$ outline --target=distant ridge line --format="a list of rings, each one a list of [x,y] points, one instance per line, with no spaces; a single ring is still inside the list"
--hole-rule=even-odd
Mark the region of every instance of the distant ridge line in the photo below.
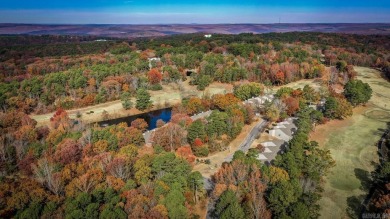
[[[168,36],[174,34],[203,33],[237,34],[242,33],[253,33],[258,34],[276,32],[280,33],[287,32],[313,32],[336,33],[361,34],[367,35],[371,34],[390,35],[390,23],[283,23],[250,23],[202,24],[112,24],[48,24],[8,23],[0,23],[0,35],[17,35],[21,34],[26,35],[86,35],[106,37],[126,38],[143,37]]]

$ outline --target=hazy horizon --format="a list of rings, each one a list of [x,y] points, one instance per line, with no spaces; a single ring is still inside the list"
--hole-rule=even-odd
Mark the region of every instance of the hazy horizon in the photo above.
[[[257,0],[246,0],[239,3],[232,0],[214,0],[184,1],[170,0],[147,1],[131,0],[102,0],[90,2],[76,0],[60,1],[39,0],[35,1],[21,0],[3,2],[0,8],[0,23],[59,24],[132,24],[136,25],[161,24],[262,24],[287,23],[390,23],[390,1],[380,0],[373,2],[362,1],[346,2],[331,0],[325,1],[281,0],[277,2],[268,2]]]
[[[0,24],[25,25],[76,25],[80,26],[89,25],[123,25],[144,26],[165,25],[279,25],[277,24],[283,25],[287,24],[291,25],[298,24],[296,25],[305,24],[311,24],[315,25],[316,24],[323,25],[344,24],[352,24],[350,25],[357,24],[390,24],[390,22],[327,22],[329,23],[321,22],[310,22],[302,23],[304,22],[296,23],[287,22],[273,23],[140,23],[136,24],[128,23],[30,23],[4,22],[0,22]]]

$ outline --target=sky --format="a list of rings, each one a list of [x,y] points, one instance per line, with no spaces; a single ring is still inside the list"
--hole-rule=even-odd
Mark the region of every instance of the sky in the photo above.
[[[280,23],[324,23],[390,23],[390,0],[313,0],[309,1],[297,0],[200,0],[194,1],[180,0],[62,0],[0,0],[0,23],[33,23],[56,24],[189,24],[193,23],[204,24],[227,23]]]

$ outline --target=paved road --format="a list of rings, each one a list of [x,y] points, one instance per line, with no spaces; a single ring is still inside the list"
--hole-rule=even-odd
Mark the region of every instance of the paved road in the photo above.
[[[212,191],[214,186],[214,185],[213,181],[209,178],[203,177],[204,183],[204,187],[206,191]]]
[[[145,143],[150,143],[150,139],[152,135],[152,134],[157,128],[156,129],[147,131],[144,133],[143,134],[143,138],[144,136]]]
[[[211,115],[212,111],[213,110],[208,110],[208,111],[193,115],[192,117],[191,115],[191,119],[194,121],[198,119],[207,117]]]
[[[264,120],[260,122],[249,132],[249,133],[244,140],[240,145],[238,149],[246,153],[249,149],[254,140],[259,133],[261,133],[268,123],[268,121]],[[213,181],[209,178],[204,177],[204,187],[206,191],[211,192],[212,191],[214,186]],[[207,206],[207,210],[206,219],[212,219],[211,213],[215,207],[215,203],[211,201],[213,200],[209,198],[209,202]],[[225,158],[225,161],[229,162],[231,161],[234,153]]]
[[[238,149],[246,153],[249,149],[251,145],[255,139],[258,134],[261,133],[268,123],[268,121],[264,120],[260,122],[250,131],[250,132],[246,137],[242,143],[240,145]],[[234,153],[225,158],[226,163],[227,162],[230,162],[233,158]]]
[[[204,183],[204,187],[206,191],[206,192],[210,194],[213,190],[214,189],[214,185],[213,181],[209,178],[203,177]],[[210,197],[207,207],[206,219],[212,219],[212,218],[211,214],[213,210],[214,211],[215,204]]]

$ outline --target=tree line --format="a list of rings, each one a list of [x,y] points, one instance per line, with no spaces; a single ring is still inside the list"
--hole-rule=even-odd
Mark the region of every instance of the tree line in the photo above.
[[[364,36],[310,33],[258,34],[215,35],[209,40],[198,34],[151,39],[141,39],[128,42],[114,41],[98,42],[82,41],[89,39],[68,40],[71,42],[64,43],[69,37],[58,39],[58,43],[52,43],[58,38],[50,36],[32,37],[30,42],[26,35],[21,42],[28,41],[32,44],[16,49],[20,54],[2,52],[0,67],[2,73],[0,87],[0,102],[3,111],[14,109],[22,109],[27,113],[45,113],[55,111],[58,107],[70,109],[121,99],[129,93],[134,96],[139,88],[158,90],[165,84],[178,82],[187,80],[187,70],[193,70],[190,80],[199,90],[203,90],[212,82],[232,83],[244,80],[271,85],[281,85],[305,78],[330,77],[325,79],[331,84],[340,82],[347,83],[346,79],[355,74],[351,65],[361,65],[388,69],[389,61],[386,55],[386,36]],[[42,56],[28,52],[38,53],[45,50],[45,46],[33,45],[36,40],[52,42],[46,46],[64,53],[52,54],[44,52]],[[375,52],[369,53],[359,47],[375,48]],[[147,61],[153,57],[161,57],[160,61]],[[329,69],[325,65],[338,66]],[[70,49],[75,53],[67,53]],[[6,54],[14,54],[13,58]]]

